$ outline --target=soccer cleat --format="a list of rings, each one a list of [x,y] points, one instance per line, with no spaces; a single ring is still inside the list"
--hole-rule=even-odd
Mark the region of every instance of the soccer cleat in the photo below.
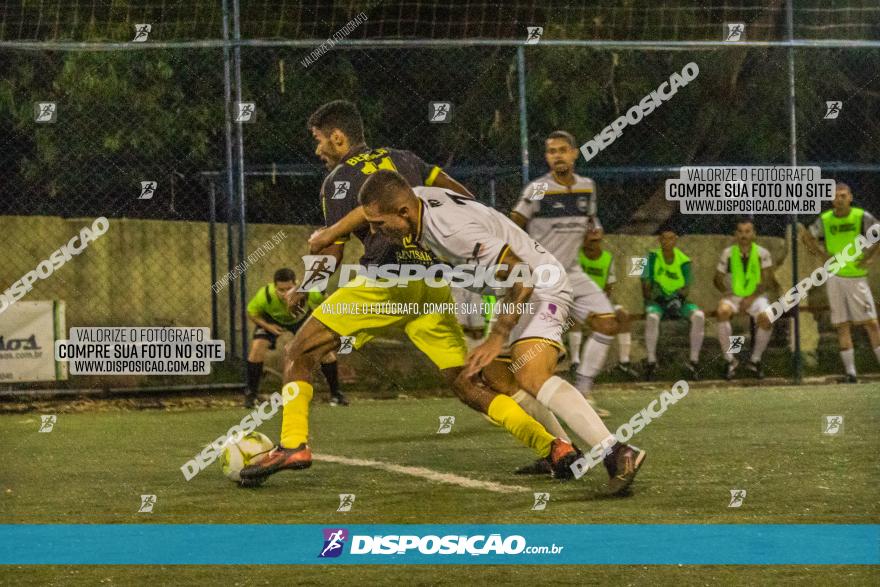
[[[305,469],[310,467],[312,463],[312,456],[311,451],[307,444],[303,443],[297,447],[290,450],[279,445],[273,448],[261,462],[241,468],[240,474],[241,480],[251,480],[267,477],[283,469]]]
[[[656,368],[656,363],[652,362],[646,362],[644,369],[644,377],[645,381],[653,381],[654,379]]]
[[[685,368],[687,372],[689,378],[696,381],[700,379],[699,364],[698,362],[690,361],[686,361],[685,364]]]
[[[549,458],[541,458],[529,464],[521,467],[515,470],[513,474],[520,475],[552,475],[553,468]]]
[[[577,370],[580,364],[576,362],[572,362],[569,367],[569,375],[574,378],[577,374]]]
[[[852,374],[846,374],[840,381],[841,383],[852,384],[858,383],[858,380],[856,375]]]
[[[619,372],[633,379],[637,379],[639,377],[637,372],[632,368],[629,362],[625,363],[621,362],[616,365],[615,369]]]
[[[603,462],[609,475],[608,489],[611,495],[622,495],[632,483],[643,462],[646,455],[645,451],[626,444],[618,442],[604,459]]]
[[[345,396],[345,395],[340,392],[335,393],[337,394],[332,394],[329,402],[331,406],[348,406],[349,402]]]
[[[572,444],[560,438],[556,438],[551,444],[551,448],[550,455],[546,458],[550,461],[552,476],[557,479],[564,480],[573,478],[574,474],[570,466],[581,456],[581,452]]]
[[[724,368],[724,372],[723,377],[727,380],[733,380],[734,376],[739,363],[734,359],[728,362],[727,362]]]
[[[745,364],[745,369],[754,375],[757,379],[764,379],[764,373],[761,362],[757,362],[749,360]]]
[[[586,396],[586,400],[600,418],[606,418],[612,414],[607,410],[598,406],[595,401],[592,397]]]

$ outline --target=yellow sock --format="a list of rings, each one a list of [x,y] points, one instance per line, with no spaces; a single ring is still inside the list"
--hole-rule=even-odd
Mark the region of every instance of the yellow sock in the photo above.
[[[534,450],[540,457],[546,457],[550,454],[552,442],[554,438],[544,427],[527,413],[511,397],[500,394],[493,399],[488,408],[488,416],[498,422],[517,439]]]
[[[298,395],[284,405],[283,410],[280,445],[285,448],[294,448],[308,441],[309,421],[309,404],[313,396],[313,386],[305,381],[294,381],[282,387],[282,394],[288,393],[292,395],[298,388]]]

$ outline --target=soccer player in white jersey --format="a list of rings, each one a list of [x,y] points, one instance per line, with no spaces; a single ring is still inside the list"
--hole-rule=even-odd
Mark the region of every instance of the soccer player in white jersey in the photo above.
[[[772,334],[772,324],[765,310],[770,306],[765,291],[773,281],[772,271],[773,263],[769,251],[755,243],[756,234],[752,220],[745,219],[737,222],[734,235],[736,243],[723,251],[716,269],[714,284],[723,295],[716,310],[718,339],[726,362],[724,378],[732,379],[739,364],[732,351],[743,347],[731,339],[732,329],[730,319],[734,314],[744,312],[756,320],[755,338],[752,344],[752,355],[745,367],[759,379],[764,377],[761,360]]]
[[[579,155],[574,136],[565,131],[558,130],[551,133],[545,141],[545,156],[551,171],[533,181],[524,189],[523,194],[511,214],[511,219],[550,252],[566,268],[573,292],[573,317],[576,325],[569,329],[568,338],[573,363],[577,363],[575,385],[582,393],[587,394],[591,391],[594,379],[604,366],[610,344],[620,330],[614,308],[604,291],[584,273],[578,261],[578,253],[589,229],[602,228],[597,216],[596,187],[593,180],[574,173],[574,165]],[[593,333],[581,349],[581,327],[587,323]],[[620,343],[629,346],[630,340],[628,333]]]
[[[372,230],[396,241],[409,237],[451,265],[469,265],[477,272],[486,271],[505,284],[499,293],[496,313],[487,339],[468,354],[464,376],[484,375],[496,390],[515,386],[526,391],[557,416],[590,447],[609,446],[604,462],[609,474],[609,492],[620,494],[631,484],[645,456],[645,452],[617,441],[580,392],[554,372],[560,354],[565,352],[562,339],[572,301],[571,288],[563,266],[556,258],[501,213],[474,200],[446,189],[420,187],[412,188],[400,174],[389,170],[379,170],[367,179],[360,191],[359,200]],[[482,294],[484,287],[473,285],[467,288]],[[505,359],[508,352],[510,363],[506,365],[495,359]],[[516,279],[528,273],[532,278]]]

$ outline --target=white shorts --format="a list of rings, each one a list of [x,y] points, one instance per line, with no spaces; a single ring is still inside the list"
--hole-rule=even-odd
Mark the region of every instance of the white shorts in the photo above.
[[[768,298],[762,295],[754,299],[750,307],[744,310],[752,317],[756,318],[770,306]],[[739,313],[741,310],[740,306],[743,299],[742,297],[732,295],[723,297],[721,301],[733,308],[734,313]]]
[[[876,307],[871,290],[865,277],[842,277],[833,275],[828,277],[827,286],[827,292],[831,313],[831,324],[836,325],[847,322],[860,323],[877,319]]]
[[[600,289],[596,283],[580,270],[569,270],[568,277],[572,287],[573,305],[573,318],[583,324],[591,314],[614,314],[615,310],[604,291]]]
[[[539,296],[533,295],[530,301],[532,312],[524,312],[512,330],[500,356],[510,356],[511,350],[514,344],[520,341],[531,340],[546,340],[555,346],[562,354],[566,351],[562,339],[568,329],[569,303],[556,297],[543,299]],[[493,316],[493,322],[497,318]]]

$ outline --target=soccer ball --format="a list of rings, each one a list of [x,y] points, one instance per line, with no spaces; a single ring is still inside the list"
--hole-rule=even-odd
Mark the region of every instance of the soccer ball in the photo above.
[[[228,445],[224,448],[221,461],[223,474],[230,480],[240,484],[244,484],[240,476],[241,468],[258,462],[267,456],[268,452],[273,448],[274,444],[267,436],[259,432],[253,431],[244,436],[236,443]]]

